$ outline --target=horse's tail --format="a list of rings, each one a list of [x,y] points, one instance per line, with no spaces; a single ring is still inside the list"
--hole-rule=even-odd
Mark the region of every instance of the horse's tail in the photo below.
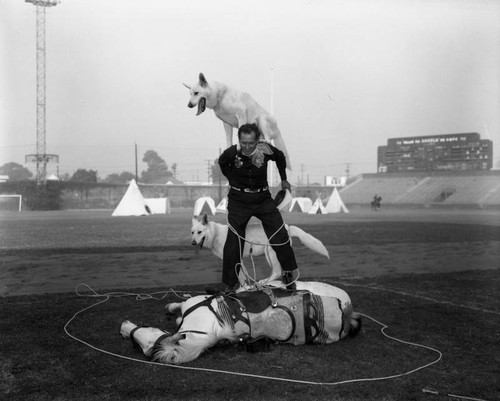
[[[361,329],[362,325],[361,315],[360,314],[353,311],[350,316],[349,319],[350,326],[348,334],[349,337],[354,337],[358,334]]]
[[[329,253],[328,251],[321,241],[298,227],[291,224],[288,229],[290,237],[298,237],[305,246],[310,249],[324,256],[329,259]]]

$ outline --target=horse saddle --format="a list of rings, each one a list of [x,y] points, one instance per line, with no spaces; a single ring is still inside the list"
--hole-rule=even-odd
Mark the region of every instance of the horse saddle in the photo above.
[[[234,295],[244,307],[246,312],[257,314],[263,313],[269,308],[279,308],[287,313],[290,324],[289,337],[280,341],[291,343],[296,345],[317,343],[324,344],[338,341],[345,324],[345,317],[341,308],[340,302],[337,298],[329,297],[321,297],[304,290],[300,291],[291,291],[280,289],[267,289],[263,291],[243,292]]]

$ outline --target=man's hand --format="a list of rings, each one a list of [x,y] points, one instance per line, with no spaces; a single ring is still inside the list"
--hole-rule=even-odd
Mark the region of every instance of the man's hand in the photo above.
[[[287,190],[291,191],[291,184],[286,180],[282,180],[281,183],[282,190],[284,190],[289,189]]]

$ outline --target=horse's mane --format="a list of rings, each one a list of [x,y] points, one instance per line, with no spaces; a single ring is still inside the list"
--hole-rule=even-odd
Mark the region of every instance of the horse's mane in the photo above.
[[[173,345],[169,343],[167,338],[154,346],[152,352],[152,360],[169,364],[179,364],[191,361],[199,357],[210,345],[208,344],[206,335],[197,333],[187,333],[190,337],[188,341],[189,346],[187,348],[181,344],[187,340],[181,340],[178,345]]]

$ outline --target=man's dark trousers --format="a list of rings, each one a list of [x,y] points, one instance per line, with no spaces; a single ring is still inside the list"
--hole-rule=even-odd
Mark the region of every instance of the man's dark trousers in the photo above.
[[[232,286],[238,283],[239,264],[245,243],[244,239],[238,240],[237,235],[231,230],[234,229],[243,239],[245,236],[245,230],[248,222],[253,215],[261,221],[268,239],[272,236],[270,242],[284,271],[297,269],[294,253],[289,241],[288,232],[284,226],[282,217],[268,190],[257,193],[247,193],[231,189],[228,195],[228,203],[227,207],[228,213],[228,235],[225,243],[223,255],[223,267],[222,282],[228,286]]]

